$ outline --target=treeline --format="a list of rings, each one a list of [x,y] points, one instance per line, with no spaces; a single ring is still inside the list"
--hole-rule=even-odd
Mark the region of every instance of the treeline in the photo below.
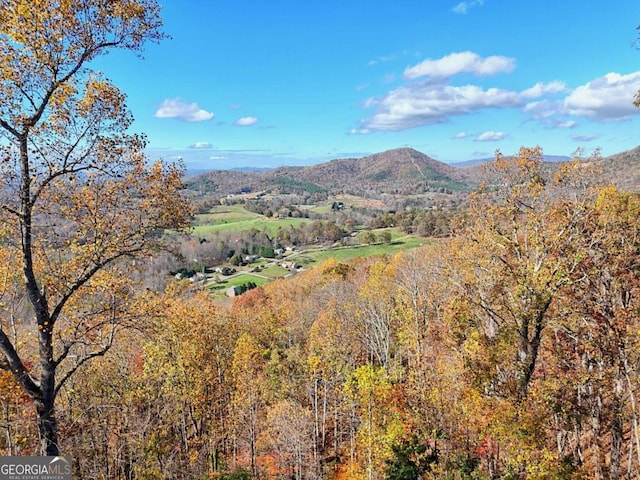
[[[428,210],[418,209],[410,209],[410,210],[399,212],[389,212],[382,214],[375,215],[367,222],[367,226],[374,228],[380,228],[399,227],[404,233],[413,234],[424,237],[444,237],[452,235],[455,228],[460,226],[464,222],[465,216],[464,212],[456,210],[432,209]]]
[[[553,184],[541,178],[538,150],[523,150],[518,161],[494,163],[507,179],[500,188],[474,194],[464,229],[430,246],[396,256],[363,259],[347,264],[331,261],[288,280],[275,281],[237,297],[229,308],[214,305],[207,295],[179,282],[149,300],[143,322],[123,333],[117,350],[93,363],[64,386],[58,409],[62,452],[73,455],[78,478],[429,479],[623,479],[640,477],[640,433],[637,396],[640,385],[640,195],[588,184],[587,164],[575,162],[560,168]],[[9,377],[3,377],[1,402],[6,434],[0,442],[14,454],[31,454],[38,446],[26,404]]]

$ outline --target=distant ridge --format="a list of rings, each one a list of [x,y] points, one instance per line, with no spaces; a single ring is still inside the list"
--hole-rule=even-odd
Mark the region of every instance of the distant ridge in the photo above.
[[[187,188],[200,192],[223,196],[233,194],[255,192],[271,192],[280,194],[351,193],[358,195],[380,194],[409,195],[430,192],[467,192],[475,189],[481,180],[487,180],[482,164],[492,162],[493,158],[479,159],[450,164],[435,160],[427,155],[411,148],[398,148],[359,158],[338,159],[310,166],[287,166],[264,170],[218,170],[200,174],[187,179]],[[640,191],[640,147],[634,149],[607,157],[602,160],[603,179],[609,180],[620,188]],[[571,160],[568,156],[544,155],[544,159],[551,169],[559,163]]]
[[[601,162],[603,178],[611,182],[621,189],[636,192],[640,192],[640,146],[633,149],[615,154],[604,158]]]
[[[462,168],[471,166],[475,166],[494,161],[495,157],[486,157],[488,158],[475,159],[458,162],[451,163],[453,166]],[[570,161],[571,157],[567,156],[555,155],[543,155],[543,160],[546,162],[561,162]]]
[[[214,191],[222,195],[255,191],[272,191],[280,193],[315,193],[319,192],[336,193],[352,192],[361,193],[368,191],[406,195],[438,190],[461,191],[469,190],[470,186],[461,170],[451,165],[435,160],[428,156],[411,148],[398,148],[360,158],[338,159],[316,165],[303,167],[287,166],[260,172],[215,171],[195,176],[187,182],[189,188],[205,191]]]
[[[267,171],[272,169],[272,167],[236,167],[227,170],[227,171],[250,172],[260,172]],[[186,169],[186,175],[188,178],[193,177],[204,174],[206,174],[212,171],[211,169],[201,168],[195,169]]]

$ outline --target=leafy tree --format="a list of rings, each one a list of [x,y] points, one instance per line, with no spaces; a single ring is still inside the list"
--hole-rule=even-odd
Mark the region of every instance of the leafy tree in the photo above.
[[[360,234],[360,239],[362,244],[372,244],[376,242],[376,234],[369,230],[366,231]]]
[[[507,159],[498,154],[492,166],[503,178],[502,183],[495,192],[488,189],[473,196],[471,203],[472,220],[458,243],[454,243],[454,267],[458,271],[450,276],[472,307],[471,314],[477,323],[478,340],[494,355],[493,360],[483,353],[480,361],[487,362],[483,371],[493,370],[501,373],[486,379],[485,390],[512,395],[521,401],[525,398],[535,372],[543,338],[552,317],[552,308],[560,290],[571,281],[570,275],[578,261],[574,249],[583,212],[580,203],[553,202],[547,189],[542,170],[542,150],[537,148],[522,148],[515,159]],[[489,366],[494,361],[501,362],[505,359],[512,361],[511,365]]]
[[[427,453],[427,446],[420,443],[414,435],[410,440],[406,440],[391,446],[395,458],[386,461],[387,465],[385,472],[387,480],[419,480],[422,474],[431,470],[433,464],[437,464],[439,454],[436,448]]]
[[[494,189],[486,188],[472,197],[469,220],[462,236],[447,243],[453,258],[447,262],[452,268],[448,278],[459,294],[451,300],[453,333],[461,342],[461,353],[469,373],[474,396],[475,421],[468,424],[476,430],[482,461],[491,475],[503,469],[516,472],[551,471],[556,465],[552,443],[546,443],[548,407],[541,392],[541,385],[554,379],[548,379],[548,351],[559,323],[559,304],[564,294],[579,279],[578,270],[584,255],[580,250],[581,237],[589,235],[585,230],[590,194],[587,164],[577,161],[559,171],[552,183],[544,171],[539,148],[530,149],[522,148],[516,158],[509,159],[498,156],[492,167],[501,174],[499,183]]]
[[[306,408],[289,400],[284,400],[272,405],[267,415],[266,443],[276,452],[276,460],[278,469],[284,474],[293,470],[294,474],[290,477],[296,480],[304,480],[306,471],[310,462],[312,447],[312,419],[311,412]]]
[[[271,247],[266,247],[262,246],[257,248],[257,254],[263,257],[268,258],[275,258],[275,253],[273,248]]]
[[[392,238],[392,235],[390,231],[389,230],[385,230],[379,234],[378,238],[381,243],[387,243],[391,242]]]
[[[377,368],[370,364],[365,364],[355,370],[344,386],[345,395],[355,403],[360,422],[356,436],[361,474],[356,477],[371,480],[379,479],[385,463],[392,455],[391,447],[399,438],[402,433],[402,426],[398,418],[396,407],[400,407],[399,400],[391,380],[383,368]]]
[[[397,319],[395,308],[394,290],[391,283],[394,272],[394,264],[388,265],[383,261],[375,261],[369,266],[368,277],[359,290],[354,312],[353,327],[364,347],[371,362],[382,366],[388,370],[395,366]]]
[[[157,446],[174,464],[175,473],[169,473],[168,467],[163,468],[166,475],[176,476],[187,471],[205,471],[207,463],[214,472],[221,469],[220,454],[226,447],[225,443],[229,436],[229,416],[231,388],[231,365],[233,350],[237,335],[232,325],[228,325],[204,291],[190,293],[187,284],[169,285],[161,301],[162,313],[155,322],[153,340],[144,344],[144,365],[140,378],[156,388],[148,389],[148,404],[155,406],[158,395],[162,397],[162,414],[158,416],[155,426],[157,432],[165,432],[167,439]],[[150,457],[155,467],[162,467],[163,459]]]
[[[609,187],[600,190],[585,219],[584,235],[579,239],[581,260],[574,274],[576,281],[564,296],[565,320],[563,327],[563,346],[577,353],[578,357],[562,358],[573,366],[578,381],[563,385],[557,390],[570,398],[581,400],[574,405],[582,405],[582,413],[575,408],[565,409],[574,413],[572,421],[579,424],[580,414],[590,420],[584,429],[592,432],[590,453],[594,467],[594,478],[618,479],[629,475],[633,463],[640,464],[640,434],[637,399],[639,373],[638,310],[640,306],[640,225],[637,218],[640,213],[640,196],[633,193],[623,193]]]
[[[230,264],[234,266],[239,266],[243,265],[242,255],[234,253],[230,258],[229,261]]]
[[[150,166],[143,152],[145,137],[126,133],[133,119],[125,104],[125,97],[108,79],[89,69],[89,62],[113,49],[140,51],[147,41],[156,42],[162,38],[159,6],[155,0],[128,0],[124,1],[0,0],[0,131],[4,141],[0,144],[1,248],[17,257],[24,281],[12,286],[16,293],[24,295],[32,307],[11,337],[7,334],[7,316],[2,315],[0,327],[0,367],[11,371],[36,408],[42,454],[59,455],[55,400],[65,382],[88,360],[108,351],[119,328],[136,319],[128,313],[133,293],[125,260],[147,254],[157,241],[158,229],[186,226],[188,209],[178,191],[181,186],[181,171],[159,163]]]
[[[258,474],[258,466],[256,461],[257,453],[257,439],[263,404],[265,367],[262,349],[256,340],[249,334],[243,333],[238,339],[233,353],[232,368],[232,373],[234,381],[232,399],[232,406],[235,413],[235,425],[238,439],[247,443],[250,451],[250,463],[252,476]]]

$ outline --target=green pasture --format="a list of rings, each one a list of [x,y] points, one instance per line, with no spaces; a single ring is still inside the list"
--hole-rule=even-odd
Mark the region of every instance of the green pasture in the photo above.
[[[378,243],[367,245],[357,245],[315,250],[309,249],[299,256],[290,258],[308,267],[318,265],[331,258],[344,262],[351,260],[358,257],[364,257],[380,255],[394,255],[399,252],[419,247],[433,242],[433,240],[423,238],[412,235],[408,235],[404,234],[397,229],[390,229],[392,233],[392,239],[390,243]],[[374,234],[378,234],[385,229],[373,230]],[[357,243],[358,236],[354,239]]]
[[[255,229],[266,232],[271,235],[275,234],[279,228],[286,228],[290,226],[298,227],[303,223],[309,223],[313,220],[302,218],[268,218],[261,215],[246,211],[243,207],[232,206],[230,207],[218,207],[210,213],[197,215],[194,224],[193,233],[197,235],[202,235],[210,233],[239,232]]]
[[[195,217],[195,225],[210,225],[218,223],[224,224],[228,223],[232,223],[250,220],[262,217],[261,215],[248,211],[241,205],[220,205],[211,208],[208,213],[198,214]]]
[[[289,270],[276,265],[270,265],[262,269],[259,272],[255,272],[259,275],[273,279],[283,277],[290,273]]]
[[[226,297],[226,289],[236,286],[238,286],[252,282],[258,286],[262,286],[272,280],[264,278],[248,273],[244,273],[230,278],[228,280],[218,283],[210,283],[208,287],[214,297],[217,298]]]
[[[308,209],[310,211],[319,214],[323,214],[325,215],[331,213],[331,204],[320,204],[318,205]]]

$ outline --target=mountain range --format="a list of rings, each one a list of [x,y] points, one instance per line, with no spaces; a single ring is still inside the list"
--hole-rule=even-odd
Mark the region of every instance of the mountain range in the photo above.
[[[328,194],[349,193],[360,195],[371,193],[382,193],[398,195],[408,195],[432,191],[465,192],[473,190],[481,180],[486,181],[486,173],[482,166],[492,158],[480,163],[448,164],[435,160],[427,155],[411,148],[398,148],[360,158],[338,159],[306,167],[287,166],[263,171],[248,171],[216,170],[194,176],[187,180],[187,189],[204,194],[212,194],[219,197],[234,194],[254,192],[295,193],[299,194],[324,192]],[[640,147],[599,159],[603,180],[607,180],[626,190],[640,190]],[[551,169],[570,158],[549,156],[543,159]]]

